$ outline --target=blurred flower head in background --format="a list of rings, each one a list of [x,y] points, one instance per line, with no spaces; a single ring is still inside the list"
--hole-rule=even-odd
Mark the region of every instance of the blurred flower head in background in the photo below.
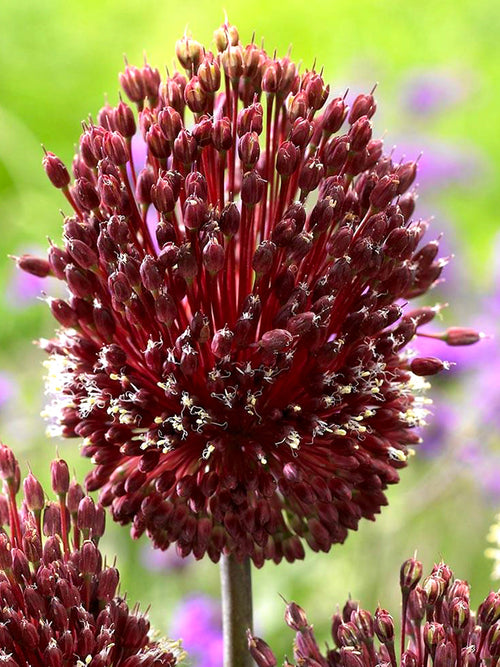
[[[137,607],[130,611],[125,600],[116,594],[119,578],[117,569],[104,564],[98,543],[104,532],[105,513],[75,482],[71,482],[67,465],[61,458],[51,463],[52,488],[57,497],[56,502],[46,500],[43,488],[31,472],[23,481],[23,499],[20,507],[16,499],[20,485],[20,470],[12,451],[0,443],[0,475],[4,483],[4,492],[0,497],[0,583],[2,603],[0,614],[0,662],[8,667],[74,664],[101,667],[111,664],[121,667],[173,667],[183,654],[178,643],[152,640],[149,635],[150,625],[145,614],[140,614]]]
[[[133,522],[133,536],[147,532],[158,549],[175,542],[181,554],[218,559],[222,552],[251,557],[256,564],[304,557],[303,539],[312,549],[328,551],[333,543],[342,542],[363,516],[372,520],[386,502],[384,489],[399,480],[397,469],[405,465],[410,446],[420,441],[413,428],[422,424],[427,413],[422,376],[435,374],[446,367],[437,356],[411,359],[404,348],[422,326],[431,322],[440,307],[404,311],[400,304],[425,293],[438,280],[446,261],[438,258],[438,241],[421,242],[428,223],[413,220],[416,162],[394,162],[371,132],[376,104],[372,93],[358,95],[349,109],[343,97],[331,99],[321,74],[311,70],[301,75],[290,58],[275,59],[252,43],[242,47],[236,28],[226,24],[214,33],[218,52],[214,54],[186,35],[175,47],[187,77],[177,72],[163,81],[155,68],[126,66],[119,81],[139,112],[139,129],[148,151],[145,166],[137,173],[130,144],[137,133],[134,112],[123,102],[100,110],[97,124],[86,123],[73,164],[74,183],[62,162],[50,152],[43,158],[47,174],[76,212],[64,222],[64,248],[51,244],[48,261],[25,255],[17,263],[35,275],[54,275],[68,284],[70,300],[48,298],[50,309],[63,328],[53,340],[41,343],[48,353],[49,392],[55,397],[47,412],[56,435],[85,437],[83,452],[96,464],[86,481],[90,490],[102,488],[101,500],[121,523]],[[476,332],[454,328],[435,336],[453,346],[477,341]],[[189,109],[194,124],[182,118]]]
[[[174,611],[174,619],[171,625],[170,632],[175,636],[180,638],[184,648],[188,654],[193,667],[220,667],[223,661],[222,615],[220,602],[205,595],[197,594],[192,594],[182,601]]]

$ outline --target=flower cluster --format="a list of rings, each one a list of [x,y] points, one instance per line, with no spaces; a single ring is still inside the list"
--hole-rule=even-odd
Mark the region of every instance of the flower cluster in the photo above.
[[[25,256],[18,260],[22,268],[38,275],[55,275],[69,286],[70,299],[47,299],[62,329],[53,340],[42,342],[48,353],[49,390],[56,396],[47,410],[55,434],[84,437],[83,453],[96,465],[86,480],[88,489],[102,489],[101,501],[136,537],[146,531],[158,549],[176,542],[180,553],[216,559],[224,552],[262,564],[265,559],[302,559],[305,540],[313,550],[328,550],[333,543],[342,542],[363,516],[372,520],[386,502],[384,489],[397,481],[426,414],[423,377],[446,367],[438,358],[412,359],[403,348],[440,309],[427,307],[404,311],[402,304],[426,292],[437,281],[446,262],[438,257],[438,241],[422,242],[428,223],[414,219],[416,162],[394,163],[371,132],[376,103],[372,93],[359,95],[349,109],[343,96],[329,99],[329,88],[315,69],[301,73],[289,56],[278,59],[253,43],[241,45],[236,27],[226,24],[215,32],[215,54],[187,36],[177,42],[177,56],[186,74],[175,72],[162,80],[157,69],[127,65],[119,80],[138,115],[124,102],[102,108],[96,122],[86,122],[73,163],[74,181],[58,157],[47,152],[43,161],[48,176],[69,202],[75,213],[64,221],[64,247],[50,244],[48,260]],[[453,328],[440,337],[451,345],[475,342],[477,333]]]
[[[400,573],[402,604],[400,655],[396,656],[394,620],[389,612],[379,606],[374,615],[363,609],[354,600],[348,600],[341,613],[334,613],[332,620],[332,637],[336,647],[322,654],[317,644],[312,627],[308,622],[304,611],[293,602],[286,605],[285,621],[296,633],[294,645],[294,657],[296,664],[311,667],[374,667],[378,665],[386,667],[422,667],[431,664],[437,667],[475,667],[479,665],[495,665],[500,657],[500,592],[491,592],[474,613],[470,608],[470,588],[466,581],[455,579],[450,568],[442,562],[434,566],[430,574],[422,580],[422,564],[413,557],[403,563]],[[274,667],[277,663],[274,653],[264,641],[248,633],[249,649],[258,667]],[[285,660],[284,666],[293,667],[289,661]]]
[[[150,640],[148,619],[136,609],[130,610],[125,600],[116,595],[119,577],[117,569],[104,563],[97,543],[104,532],[105,513],[75,482],[70,482],[67,464],[61,459],[53,461],[51,466],[52,486],[57,496],[57,502],[46,501],[43,488],[31,472],[23,481],[24,497],[19,508],[15,498],[20,486],[20,469],[10,449],[0,444],[0,476],[4,481],[4,494],[0,495],[0,545],[0,663],[4,667],[104,667],[112,664],[118,667],[174,667],[182,653],[177,645],[164,641],[158,642]]]

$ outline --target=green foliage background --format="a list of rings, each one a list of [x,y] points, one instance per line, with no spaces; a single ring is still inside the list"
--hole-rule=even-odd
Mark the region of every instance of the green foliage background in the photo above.
[[[398,117],[402,82],[415,69],[446,69],[467,80],[472,92],[461,104],[435,119],[419,121],[426,134],[482,150],[489,167],[475,189],[446,189],[439,198],[464,240],[464,254],[457,260],[470,268],[462,290],[487,284],[492,239],[498,227],[500,148],[498,121],[500,62],[500,4],[495,0],[408,0],[318,0],[278,2],[226,0],[225,7],[245,42],[254,30],[258,40],[264,35],[266,48],[284,54],[291,43],[293,55],[308,67],[315,61],[324,66],[326,79],[341,89],[350,81],[369,89],[378,80],[377,94],[390,140],[393,125],[411,135],[415,130]],[[141,61],[144,50],[153,66],[172,65],[175,42],[188,23],[194,37],[207,44],[222,19],[222,8],[212,1],[62,0],[0,0],[0,282],[7,286],[14,270],[6,254],[33,247],[44,247],[47,234],[59,240],[61,219],[57,209],[65,205],[58,192],[48,184],[40,166],[42,142],[69,163],[80,132],[80,120],[101,107],[105,90],[112,104],[116,101],[123,52],[133,64]],[[375,526],[365,522],[343,547],[335,547],[329,555],[310,554],[304,564],[274,566],[269,564],[255,574],[256,627],[281,652],[290,646],[290,635],[281,629],[283,605],[278,593],[305,606],[321,637],[327,637],[330,615],[350,592],[370,609],[379,601],[398,614],[398,564],[417,548],[428,567],[442,555],[461,577],[473,583],[473,598],[477,603],[489,588],[490,564],[483,555],[486,531],[496,509],[486,503],[477,486],[458,476],[451,457],[431,462],[418,458],[403,475],[403,483],[389,492],[390,505]],[[26,309],[14,308],[6,291],[0,299],[0,371],[11,373],[21,384],[16,398],[0,416],[0,435],[40,477],[47,480],[47,465],[54,453],[54,443],[46,440],[39,412],[42,406],[42,354],[30,344],[33,339],[51,334],[53,326],[42,303]],[[131,543],[126,528],[111,527],[105,544],[109,555],[117,554],[124,589],[132,599],[152,603],[151,616],[157,629],[165,630],[178,598],[196,589],[218,595],[217,568],[208,561],[192,565],[181,573],[156,574],[142,570],[138,545]],[[77,442],[58,442],[59,451],[82,475],[90,464],[78,459]]]

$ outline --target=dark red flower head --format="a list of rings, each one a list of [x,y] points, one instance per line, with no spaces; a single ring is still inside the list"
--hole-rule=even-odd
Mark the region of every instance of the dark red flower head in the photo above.
[[[435,565],[430,575],[421,582],[422,564],[413,558],[402,564],[400,580],[402,595],[401,642],[395,636],[394,620],[390,614],[379,606],[373,616],[349,598],[341,613],[334,613],[332,620],[332,637],[336,648],[324,652],[319,648],[312,627],[308,622],[303,610],[294,603],[287,604],[284,621],[296,632],[293,653],[296,664],[317,667],[423,667],[430,664],[436,667],[473,667],[498,663],[500,656],[500,592],[491,592],[475,611],[470,608],[470,589],[466,581],[455,579],[449,567],[443,563]],[[261,639],[253,636],[248,632],[249,650],[258,667],[275,667],[277,661],[270,647]],[[294,667],[290,662],[285,661],[285,666]]]
[[[63,329],[43,346],[50,353],[49,378],[56,397],[48,412],[64,437],[85,437],[84,452],[96,465],[86,481],[89,489],[102,488],[101,499],[119,523],[133,522],[134,536],[146,531],[161,550],[176,542],[181,552],[218,559],[222,551],[255,561],[303,558],[303,541],[318,551],[343,541],[363,516],[372,520],[386,502],[383,489],[396,482],[425,413],[420,375],[437,372],[444,365],[436,358],[410,363],[404,347],[438,310],[424,307],[407,313],[403,304],[427,291],[439,277],[445,262],[437,257],[438,242],[421,243],[428,224],[413,220],[416,163],[395,163],[371,133],[376,104],[372,94],[358,96],[350,109],[342,96],[331,99],[321,74],[313,70],[302,73],[288,57],[277,59],[252,43],[243,47],[233,26],[224,25],[216,33],[217,54],[186,36],[177,43],[177,54],[186,74],[176,72],[164,80],[150,67],[126,67],[119,79],[125,92],[138,108],[137,116],[124,102],[100,110],[97,123],[86,124],[73,165],[74,182],[67,183],[61,162],[48,152],[43,159],[47,173],[75,210],[64,222],[64,244],[49,248],[50,272],[68,284],[69,300],[49,299],[49,306]],[[34,264],[23,257],[24,268]]]
[[[173,667],[182,653],[178,645],[164,641],[152,641],[149,636],[150,625],[146,616],[128,608],[126,601],[116,595],[119,577],[118,571],[104,563],[97,543],[104,532],[104,510],[93,502],[75,482],[69,482],[68,467],[63,460],[52,462],[52,487],[57,496],[56,502],[47,501],[41,485],[31,472],[23,481],[23,498],[20,508],[15,500],[20,484],[19,467],[10,449],[0,443],[0,477],[4,482],[4,493],[0,495],[0,664],[9,667],[98,667]]]

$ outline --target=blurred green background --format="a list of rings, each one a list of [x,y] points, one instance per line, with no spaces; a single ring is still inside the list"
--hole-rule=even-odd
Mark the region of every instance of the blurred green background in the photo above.
[[[134,65],[141,63],[144,50],[154,67],[172,66],[175,42],[188,25],[194,37],[211,48],[212,32],[223,20],[223,6],[208,0],[134,2],[130,0],[47,0],[43,2],[0,0],[0,280],[4,288],[0,302],[0,373],[8,393],[0,409],[0,436],[16,450],[26,471],[26,461],[45,480],[55,445],[82,477],[90,463],[79,460],[77,442],[47,442],[39,413],[43,406],[42,355],[31,341],[50,336],[54,326],[43,303],[18,297],[14,265],[6,256],[45,246],[47,236],[60,239],[62,197],[46,180],[41,167],[41,143],[70,163],[80,131],[80,121],[101,107],[106,91],[112,104],[116,103],[123,52]],[[444,176],[421,198],[426,210],[438,211],[434,227],[439,231],[441,214],[456,242],[459,279],[454,288],[463,313],[470,313],[481,292],[491,289],[493,242],[498,226],[500,150],[498,120],[500,65],[500,4],[495,0],[397,2],[393,0],[319,0],[278,2],[226,0],[223,5],[245,44],[255,30],[258,41],[264,36],[266,48],[283,56],[291,43],[293,56],[310,68],[315,58],[335,91],[370,89],[376,81],[379,106],[375,127],[389,146],[403,139],[415,146],[421,139],[432,155],[435,146],[454,154],[454,178]],[[397,615],[399,602],[397,586],[399,564],[417,548],[428,569],[440,556],[473,585],[473,599],[476,603],[489,591],[491,564],[484,556],[487,529],[500,505],[500,497],[483,494],[481,480],[458,467],[447,435],[448,446],[437,456],[417,456],[403,476],[403,483],[389,492],[390,505],[375,525],[364,523],[343,547],[335,547],[330,554],[310,554],[303,564],[268,565],[254,574],[256,628],[281,653],[291,646],[291,636],[282,630],[283,603],[278,593],[305,606],[321,637],[327,638],[330,614],[351,593],[371,610],[379,600]],[[131,543],[126,528],[110,527],[105,543],[108,554],[117,554],[124,590],[150,607],[152,620],[159,630],[167,630],[180,598],[195,590],[218,596],[218,571],[209,561],[162,573],[142,567],[142,544]],[[434,83],[435,109],[428,110],[411,101],[413,90],[423,79]],[[470,391],[456,380],[451,393]],[[451,438],[459,447],[460,431]]]

